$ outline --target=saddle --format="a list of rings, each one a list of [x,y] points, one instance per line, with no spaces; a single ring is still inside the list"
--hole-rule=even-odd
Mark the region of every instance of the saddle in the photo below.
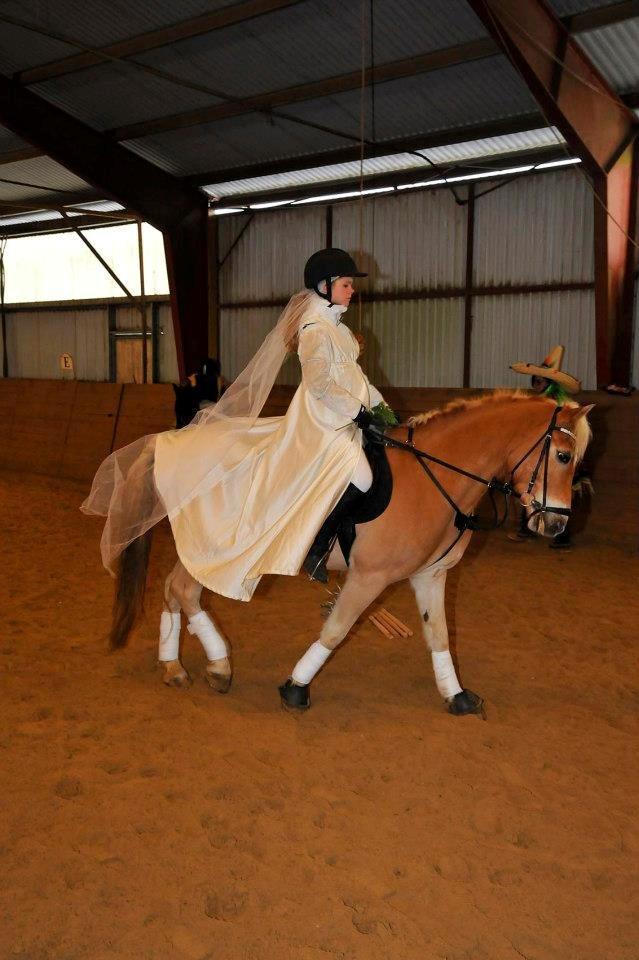
[[[356,535],[356,525],[372,521],[382,514],[388,506],[392,495],[393,485],[392,475],[385,448],[381,442],[367,442],[364,451],[370,465],[373,478],[371,486],[367,492],[363,493],[353,506],[348,517],[343,519],[338,530],[338,541],[345,560],[348,565],[352,548]]]

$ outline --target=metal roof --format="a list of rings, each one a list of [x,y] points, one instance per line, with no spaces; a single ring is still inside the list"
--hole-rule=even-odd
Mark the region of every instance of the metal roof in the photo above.
[[[631,20],[581,34],[577,38],[580,44],[611,85],[620,92],[635,90],[639,87],[639,16]]]
[[[0,73],[17,76],[31,91],[98,131],[108,131],[129,149],[176,176],[213,184],[206,190],[220,196],[251,190],[259,164],[278,164],[279,170],[259,179],[260,191],[281,180],[287,164],[301,168],[307,156],[309,170],[287,175],[286,186],[352,176],[353,163],[330,161],[358,145],[362,102],[365,109],[365,136],[376,141],[378,157],[366,161],[367,173],[383,173],[419,163],[400,144],[401,139],[433,139],[443,145],[429,150],[435,162],[446,162],[551,142],[531,93],[505,56],[498,53],[466,0],[375,0],[372,5],[332,0],[200,0],[153,0],[55,0],[3,0],[0,9]],[[629,4],[598,0],[550,0],[555,13],[566,18],[595,12],[576,27],[578,40],[613,87],[623,93],[639,91],[639,16],[632,16]],[[87,183],[64,170],[7,129],[0,126],[0,175],[26,184],[0,184],[0,200],[39,200],[48,190],[97,196]],[[359,88],[363,30],[366,63],[386,72],[362,95]],[[520,144],[492,134],[508,120]],[[539,115],[537,133],[515,132],[530,129]],[[82,51],[88,57],[81,69],[77,61]],[[226,186],[215,179],[215,171],[223,173]],[[318,154],[327,155],[321,166],[313,160]],[[94,52],[103,48],[102,61]]]

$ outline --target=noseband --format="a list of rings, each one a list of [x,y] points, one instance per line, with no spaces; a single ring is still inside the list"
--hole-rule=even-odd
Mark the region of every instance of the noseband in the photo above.
[[[567,428],[557,425],[558,414],[562,408],[557,406],[545,431],[511,469],[509,481],[504,482],[495,477],[489,480],[447,462],[416,448],[413,443],[414,426],[408,426],[408,438],[406,442],[397,440],[371,429],[366,431],[367,438],[373,442],[381,443],[385,446],[402,449],[412,454],[430,479],[455,512],[454,524],[459,533],[453,542],[430,566],[444,558],[453,548],[466,530],[492,530],[502,526],[508,514],[510,496],[522,497],[514,491],[515,473],[535,449],[541,445],[540,453],[528,483],[527,494],[531,493],[543,463],[543,495],[541,503],[533,498],[530,504],[533,509],[530,517],[540,514],[553,513],[565,516],[570,516],[570,508],[547,507],[547,494],[549,457],[553,433],[560,432],[576,440],[575,435]],[[430,468],[428,462],[436,464],[484,485],[488,490],[493,511],[493,519],[485,524],[477,515],[463,513]],[[500,518],[495,499],[495,493],[503,495],[504,501],[503,513]]]

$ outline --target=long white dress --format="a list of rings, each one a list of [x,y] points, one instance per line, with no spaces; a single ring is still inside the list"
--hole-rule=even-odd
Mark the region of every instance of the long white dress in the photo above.
[[[238,432],[237,420],[233,427],[238,439],[225,454],[225,479],[168,515],[180,560],[194,578],[214,592],[235,599],[250,600],[262,574],[297,574],[321,523],[348,486],[361,453],[362,433],[352,421],[362,404],[368,408],[383,400],[380,393],[371,385],[358,363],[359,345],[347,326],[340,321],[341,307],[331,306],[319,296],[313,296],[300,328],[298,352],[303,378],[284,417],[260,418]],[[180,485],[188,476],[190,458],[215,460],[217,447],[228,424],[221,420],[195,430],[171,431],[158,435],[155,453],[155,483],[165,502],[181,502]]]

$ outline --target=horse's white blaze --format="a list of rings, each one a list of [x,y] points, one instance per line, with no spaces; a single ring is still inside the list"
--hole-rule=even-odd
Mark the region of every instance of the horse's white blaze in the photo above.
[[[189,618],[187,628],[190,634],[197,636],[203,647],[209,662],[226,658],[228,654],[225,640],[217,629],[207,612],[202,610]]]
[[[164,610],[161,615],[160,622],[160,633],[158,653],[158,659],[161,663],[179,659],[179,644],[181,624],[181,617],[180,612],[171,612]]]

